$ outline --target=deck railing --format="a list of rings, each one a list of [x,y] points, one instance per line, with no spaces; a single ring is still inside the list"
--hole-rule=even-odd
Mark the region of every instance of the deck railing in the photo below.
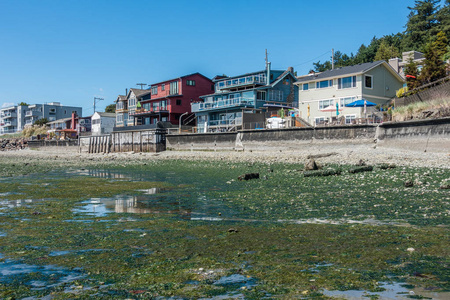
[[[193,103],[192,106],[191,111],[194,112],[198,112],[208,110],[209,110],[232,107],[247,106],[254,106],[254,100],[250,98],[247,98],[240,97],[236,98],[216,101],[212,102],[198,103]]]

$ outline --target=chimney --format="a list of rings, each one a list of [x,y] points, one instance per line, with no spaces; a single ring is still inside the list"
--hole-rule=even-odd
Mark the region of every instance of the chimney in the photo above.
[[[126,87],[126,91],[125,96],[129,95],[128,94],[128,89]]]
[[[73,130],[77,129],[76,128],[76,123],[75,123],[77,118],[77,114],[76,111],[73,111],[72,113],[71,128]]]
[[[293,75],[294,73],[294,68],[292,67],[288,67],[287,71],[292,73]]]

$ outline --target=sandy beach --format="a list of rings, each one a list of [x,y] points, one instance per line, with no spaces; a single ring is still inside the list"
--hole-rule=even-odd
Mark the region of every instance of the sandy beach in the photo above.
[[[36,149],[29,149],[0,152],[0,157],[7,158],[12,161],[25,162],[36,159],[49,161],[53,164],[74,165],[81,162],[85,164],[94,163],[102,163],[106,164],[117,163],[133,163],[151,160],[220,160],[240,162],[258,162],[263,161],[269,163],[305,163],[312,157],[318,162],[324,164],[358,164],[361,160],[370,165],[386,163],[401,166],[441,168],[450,168],[450,152],[444,153],[411,151],[407,149],[400,149],[379,147],[369,144],[345,144],[328,144],[304,145],[299,149],[239,151],[167,151],[156,153],[138,153],[132,152],[101,154],[78,153],[78,147],[51,147]]]

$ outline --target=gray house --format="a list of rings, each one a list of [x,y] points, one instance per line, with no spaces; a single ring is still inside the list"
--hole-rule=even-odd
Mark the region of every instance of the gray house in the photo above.
[[[366,63],[330,70],[320,73],[314,73],[299,77],[295,84],[299,86],[299,113],[302,118],[315,125],[337,121],[343,117],[348,125],[357,119],[365,116],[364,109],[359,107],[353,108],[345,107],[345,105],[357,100],[363,99],[372,102],[376,104],[385,105],[396,95],[396,91],[402,87],[404,83],[404,79],[385,61],[378,61],[376,62]]]

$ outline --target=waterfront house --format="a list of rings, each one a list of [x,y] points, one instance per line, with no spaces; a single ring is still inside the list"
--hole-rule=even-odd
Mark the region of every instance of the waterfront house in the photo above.
[[[338,68],[318,73],[312,73],[297,78],[297,82],[295,84],[299,86],[299,91],[298,95],[299,103],[299,116],[314,125],[337,123],[341,124],[345,123],[350,124],[354,123],[367,115],[367,109],[364,113],[364,108],[358,107],[353,108],[345,107],[348,103],[363,99],[380,105],[386,105],[396,94],[396,90],[400,89],[404,83],[403,78],[385,61],[379,61]]]
[[[116,105],[115,113],[116,117],[116,125],[117,127],[121,127],[126,126],[127,123],[128,125],[128,107],[127,96],[125,95],[119,95],[115,101]]]
[[[129,114],[135,118],[135,125],[142,125],[155,124],[159,121],[164,122],[169,122],[174,125],[179,125],[180,118],[183,114],[182,124],[189,125],[195,122],[195,118],[191,112],[191,103],[200,101],[200,96],[211,93],[213,89],[213,81],[200,73],[195,73],[152,84],[150,89],[151,93],[151,97],[140,100],[137,108],[132,114],[129,108]]]
[[[116,119],[117,127],[128,126],[133,126],[137,125],[134,117],[136,110],[140,108],[140,102],[150,99],[151,95],[150,89],[142,89],[130,88],[125,98],[125,102],[120,95],[116,104],[116,114],[122,115],[122,120],[116,115]],[[117,112],[117,107],[121,107],[120,106],[124,107]]]
[[[91,129],[92,135],[98,135],[107,134],[112,132],[115,125],[116,116],[115,113],[97,112],[96,112],[92,115],[91,120],[92,124],[91,125]]]
[[[265,128],[266,113],[286,108],[292,108],[298,96],[298,90],[294,83],[296,79],[292,67],[285,71],[279,70],[271,70],[270,63],[267,62],[265,70],[240,75],[231,77],[223,76],[218,76],[213,79],[215,89],[214,93],[200,97],[202,101],[197,103],[192,103],[192,112],[194,112],[197,119],[197,132],[217,132],[232,131],[242,129]]]

